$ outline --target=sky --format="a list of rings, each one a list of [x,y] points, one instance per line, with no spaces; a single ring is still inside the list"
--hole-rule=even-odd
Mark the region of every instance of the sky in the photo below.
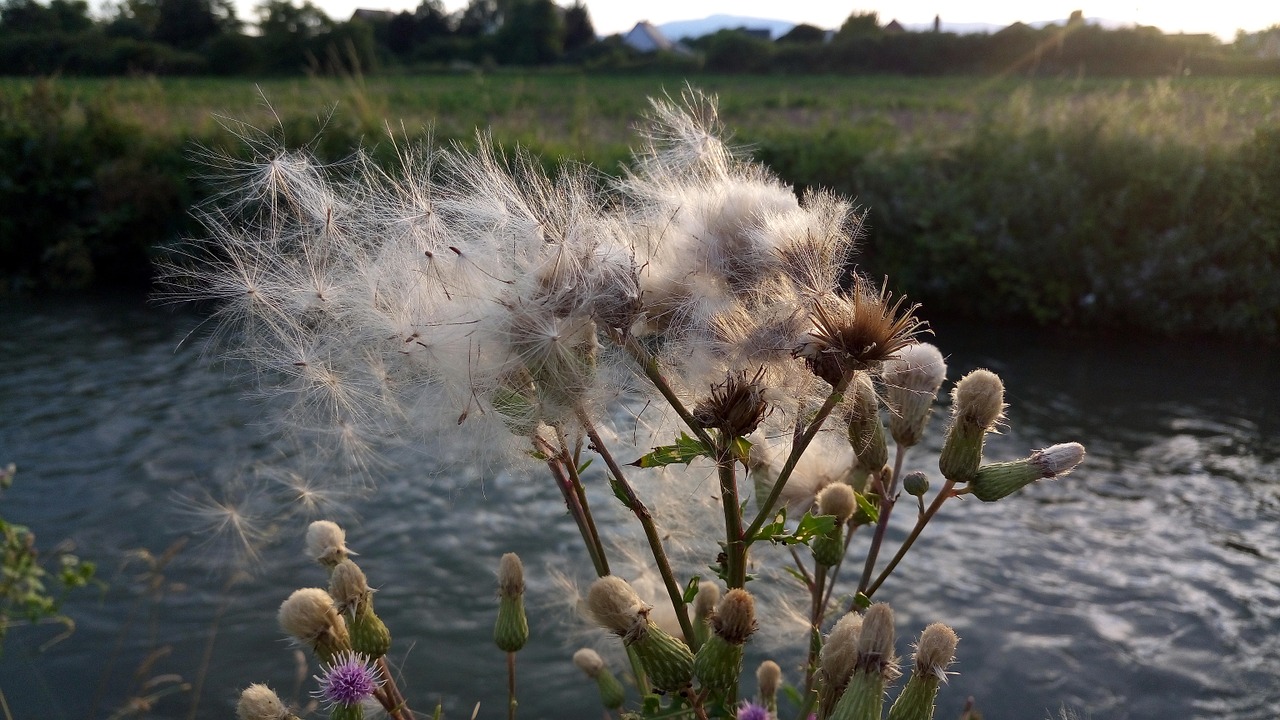
[[[802,22],[826,28],[837,28],[852,11],[877,11],[883,24],[895,18],[903,23],[931,23],[936,14],[949,23],[986,23],[1003,24],[1064,19],[1075,9],[1082,9],[1086,17],[1129,23],[1155,26],[1166,32],[1212,33],[1227,41],[1234,39],[1237,28],[1255,32],[1280,22],[1280,4],[1269,0],[1217,0],[1213,2],[1193,2],[1189,0],[1130,0],[1126,2],[1083,3],[1072,0],[967,0],[961,4],[952,0],[857,0],[852,2],[826,0],[610,0],[584,0],[599,35],[628,31],[640,19],[658,24],[678,20],[698,19],[715,14],[730,14]],[[403,10],[415,8],[420,0],[312,0],[335,19],[348,19],[355,8]],[[237,0],[243,18],[252,19],[253,0]],[[467,0],[445,0],[446,9],[451,11],[467,5]],[[563,5],[570,5],[572,0],[557,0]]]

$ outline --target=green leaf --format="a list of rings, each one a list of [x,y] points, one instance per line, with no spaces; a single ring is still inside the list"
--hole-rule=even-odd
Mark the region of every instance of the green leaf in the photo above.
[[[615,497],[628,509],[634,511],[630,499],[621,485],[612,474],[608,474],[609,485]]]
[[[585,472],[591,465],[594,461],[594,458],[590,458],[577,468],[577,475],[582,476]]]
[[[747,464],[749,460],[752,443],[744,437],[737,437],[733,439],[732,447],[735,457],[742,463]]]
[[[878,518],[879,510],[877,505],[873,504],[867,496],[861,493],[855,493],[856,502],[860,511],[856,517],[860,520],[864,516],[870,519],[865,523],[859,524],[868,524],[877,522]]]
[[[872,603],[871,599],[860,591],[854,598],[853,602],[859,609],[866,610]]]
[[[655,447],[652,452],[629,464],[642,468],[661,467],[676,463],[688,464],[698,457],[712,457],[712,451],[700,441],[683,432],[674,445]]]
[[[698,593],[699,585],[701,579],[701,575],[694,575],[688,582],[684,590],[682,599],[685,604],[692,603]]]
[[[752,538],[752,542],[759,540],[767,540],[772,543],[788,545],[797,544],[806,544],[814,538],[831,532],[835,527],[835,517],[830,515],[820,515],[816,516],[809,512],[804,515],[793,532],[787,532],[785,525],[785,513],[780,512],[772,523],[761,527],[760,531]]]

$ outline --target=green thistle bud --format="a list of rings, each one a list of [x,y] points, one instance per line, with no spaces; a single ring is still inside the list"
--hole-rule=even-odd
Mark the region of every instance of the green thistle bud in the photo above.
[[[866,610],[858,640],[853,672],[845,689],[829,716],[833,720],[881,720],[886,683],[898,677],[897,660],[893,653],[894,635],[892,610],[885,603],[876,603]]]
[[[757,669],[756,676],[760,702],[772,716],[776,716],[777,710],[777,692],[781,683],[782,675],[780,666],[772,660],[764,660]]]
[[[879,472],[888,461],[888,453],[885,439],[884,427],[879,415],[879,402],[870,377],[866,372],[858,372],[849,387],[853,397],[853,406],[848,418],[848,437],[856,458],[858,467],[868,472]]]
[[[716,606],[720,599],[720,591],[718,585],[711,581],[701,581],[693,603],[694,611],[694,619],[693,628],[696,640],[699,647],[707,641],[711,634],[711,619],[714,615]]]
[[[588,648],[582,648],[575,652],[573,659],[574,664],[581,669],[591,678],[596,681],[603,706],[610,710],[616,710],[622,706],[625,701],[625,689],[616,677],[609,669],[596,651]]]
[[[855,612],[849,612],[840,619],[827,636],[821,647],[817,671],[818,685],[818,720],[827,720],[846,687],[853,672],[857,655],[857,647],[863,624],[863,616]]]
[[[969,482],[977,472],[981,462],[985,435],[994,428],[1003,415],[1003,384],[999,377],[990,371],[980,369],[970,373],[960,380],[953,392],[953,408],[952,423],[948,429],[939,461],[939,467],[944,477],[955,482]]]
[[[694,671],[703,686],[718,691],[728,689],[737,681],[742,669],[743,647],[757,627],[754,614],[754,601],[751,594],[741,589],[731,589],[721,601],[711,621],[713,635],[700,648],[694,662]]]
[[[635,651],[645,672],[654,688],[664,692],[678,692],[691,685],[694,673],[694,659],[692,653],[686,644],[655,625],[649,623],[646,631],[640,634],[630,645]]]
[[[337,611],[346,618],[352,650],[374,659],[384,656],[389,651],[391,639],[389,630],[373,610],[372,591],[361,568],[349,559],[344,559],[333,566],[330,579],[330,594],[334,599]]]
[[[627,582],[615,576],[606,576],[596,580],[588,590],[587,607],[596,622],[620,636],[626,646],[633,651],[654,688],[666,692],[677,692],[691,685],[693,677],[693,655],[687,645],[649,621],[650,606],[643,602]]]
[[[935,346],[927,343],[918,343],[905,347],[885,363],[882,376],[886,389],[887,403],[891,411],[889,427],[892,436],[898,444],[904,447],[911,447],[919,443],[923,435],[934,400],[946,373],[946,365],[941,353]]]
[[[958,639],[953,630],[942,623],[934,623],[924,630],[917,645],[912,676],[890,710],[889,720],[930,720],[934,717],[936,696],[940,685],[946,678],[946,668],[953,662]]]
[[[855,493],[851,487],[842,483],[837,483],[825,487],[817,496],[818,511],[822,515],[834,516],[837,522],[830,532],[813,539],[810,545],[811,553],[817,562],[828,567],[833,566],[839,562],[844,553],[843,528],[858,509]]]
[[[913,497],[921,498],[928,492],[930,485],[929,481],[926,475],[922,472],[917,471],[906,475],[903,479],[903,490]]]
[[[339,703],[333,706],[330,712],[330,720],[364,720],[364,715],[363,706],[359,704],[346,705]]]
[[[1030,457],[1017,461],[991,464],[981,467],[970,484],[973,494],[984,502],[992,502],[1005,497],[1031,483],[1041,479],[1057,477],[1067,474],[1082,461],[1085,453],[1083,446],[1078,443],[1064,443],[1033,452]]]
[[[494,633],[495,642],[499,649],[509,652],[519,651],[528,641],[529,630],[523,602],[524,587],[522,562],[514,552],[502,555],[499,571],[499,611]]]

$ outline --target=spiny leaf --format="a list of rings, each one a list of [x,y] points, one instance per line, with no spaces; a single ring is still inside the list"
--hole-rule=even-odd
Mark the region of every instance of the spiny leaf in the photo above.
[[[682,432],[675,445],[655,447],[652,452],[629,464],[642,468],[661,467],[676,463],[688,464],[698,457],[710,457],[712,453],[711,449],[698,440]]]
[[[699,584],[701,579],[701,575],[694,575],[687,584],[684,590],[682,599],[684,603],[688,604],[693,602],[699,590]]]

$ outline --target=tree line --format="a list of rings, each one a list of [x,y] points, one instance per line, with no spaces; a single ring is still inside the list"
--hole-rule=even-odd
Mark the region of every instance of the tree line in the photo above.
[[[876,13],[856,12],[834,33],[804,23],[773,41],[742,29],[724,30],[680,44],[672,51],[646,54],[629,47],[620,35],[598,38],[582,0],[567,8],[549,0],[476,0],[450,14],[439,0],[423,0],[414,11],[357,11],[350,20],[333,20],[309,0],[265,0],[256,7],[252,23],[238,17],[230,0],[120,0],[91,15],[87,0],[0,0],[0,74],[54,74],[114,75],[133,74],[277,74],[404,70],[463,67],[572,65],[593,69],[736,73],[832,73],[1084,75],[1280,74],[1280,25],[1224,43],[1209,35],[1166,34],[1153,27],[1110,29],[1086,24],[1078,10],[1065,24],[1036,28],[1017,23],[994,33],[907,32],[882,22]]]

